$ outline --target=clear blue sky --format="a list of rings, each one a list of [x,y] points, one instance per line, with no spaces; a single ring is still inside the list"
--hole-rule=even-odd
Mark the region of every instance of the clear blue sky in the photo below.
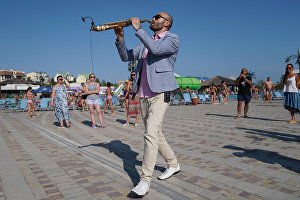
[[[58,71],[66,71],[75,76],[79,73],[91,72],[90,47],[90,24],[81,22],[81,16],[92,16],[97,24],[123,20],[136,16],[142,19],[149,19],[158,12],[162,11],[170,13],[175,20],[171,31],[179,35],[180,39],[180,48],[175,67],[175,72],[183,76],[203,76],[212,77],[218,75],[226,76],[231,73],[238,75],[243,66],[256,73],[257,80],[264,79],[269,75],[274,82],[279,80],[282,73],[284,73],[286,56],[296,54],[300,46],[300,14],[299,10],[300,0],[221,0],[217,1],[197,0],[192,1],[172,0],[157,1],[115,0],[106,1],[76,0],[0,0],[0,68],[22,70],[26,72],[39,71],[47,72],[52,78]],[[127,63],[121,62],[114,43],[115,37],[113,30],[101,32],[92,32],[94,72],[99,79],[114,82],[126,79],[128,76]],[[133,28],[129,27],[125,29],[125,38],[128,48],[132,48],[139,44],[139,40],[135,37]],[[148,24],[144,23],[143,27],[148,33],[152,34]]]

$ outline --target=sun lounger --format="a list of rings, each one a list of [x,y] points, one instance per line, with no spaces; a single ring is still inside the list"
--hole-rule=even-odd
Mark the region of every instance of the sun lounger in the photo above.
[[[177,93],[177,94],[171,96],[170,106],[171,105],[175,105],[179,106],[181,106],[179,105],[183,103],[182,94]]]
[[[25,111],[27,108],[27,100],[25,99],[20,99],[17,104],[10,104],[12,103],[4,104],[5,105],[1,108],[4,110],[12,111],[16,111],[20,110],[21,111]]]
[[[117,96],[112,96],[112,102],[111,100],[113,108],[116,108],[118,101],[117,100]]]
[[[206,98],[205,95],[201,94],[198,94],[199,102],[202,103],[208,103],[209,102],[209,98]]]
[[[39,107],[37,107],[37,110],[41,110],[39,111],[46,110],[50,110],[51,108],[50,109],[50,104],[51,98],[42,98],[41,100],[40,98],[40,103],[41,103]]]
[[[103,108],[104,108],[105,102],[106,100],[106,96],[100,96],[100,100],[99,98],[100,103],[100,107]]]
[[[191,96],[190,93],[184,93],[183,95],[184,99],[184,103],[187,104],[192,104]]]
[[[278,91],[274,91],[273,94],[273,99],[276,100],[281,100],[285,97]]]

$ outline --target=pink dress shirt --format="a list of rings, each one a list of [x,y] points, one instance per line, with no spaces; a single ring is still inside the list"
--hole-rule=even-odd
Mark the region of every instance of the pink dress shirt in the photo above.
[[[142,67],[142,71],[140,79],[139,96],[141,98],[150,98],[155,96],[159,93],[156,93],[152,92],[149,86],[147,78],[147,72],[146,68],[147,60],[148,49],[146,47],[145,49],[143,63]],[[168,31],[166,31],[164,32],[159,34],[155,36],[152,36],[152,39],[156,41],[163,37],[167,34]]]

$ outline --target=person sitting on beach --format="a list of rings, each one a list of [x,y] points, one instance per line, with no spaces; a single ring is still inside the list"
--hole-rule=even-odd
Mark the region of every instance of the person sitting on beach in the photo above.
[[[28,88],[24,95],[24,99],[27,99],[27,105],[28,113],[29,117],[36,117],[35,112],[35,110],[33,101],[34,97],[32,91],[32,87],[28,87]],[[31,113],[31,108],[32,110],[32,116]]]
[[[211,97],[211,104],[215,104],[215,99],[217,91],[217,88],[213,82],[212,84],[209,88],[210,93]]]
[[[101,125],[101,128],[105,128],[104,124],[103,126],[103,121],[100,106],[100,98],[99,100],[100,84],[97,82],[95,82],[95,74],[91,73],[89,76],[89,81],[85,86],[85,93],[83,94],[87,94],[87,103],[89,108],[91,120],[92,120],[92,124],[91,128],[96,128],[95,122],[94,111],[94,106],[96,109],[97,114]]]
[[[191,91],[188,85],[185,90],[185,93],[191,93]]]
[[[180,86],[178,91],[179,99],[182,100],[184,99],[182,86]],[[188,87],[188,86],[187,85],[187,87]]]
[[[107,106],[108,103],[110,107],[112,112],[111,114],[113,115],[114,114],[114,110],[112,104],[112,98],[111,83],[109,82],[107,82],[107,88],[105,93],[106,95],[106,99],[103,111],[103,115],[105,113]]]

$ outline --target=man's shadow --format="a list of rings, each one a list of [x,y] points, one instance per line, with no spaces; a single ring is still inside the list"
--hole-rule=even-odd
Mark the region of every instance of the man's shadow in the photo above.
[[[129,145],[125,144],[118,140],[113,140],[112,142],[106,143],[91,144],[89,145],[81,146],[78,148],[82,148],[90,146],[101,147],[108,149],[110,153],[113,153],[120,158],[123,162],[123,167],[126,172],[129,176],[134,186],[139,182],[140,178],[140,176],[136,168],[136,165],[141,166],[142,166],[142,162],[138,160],[137,161],[137,156],[140,154],[134,151],[133,151]],[[155,166],[155,170],[159,170],[159,171],[163,172],[165,168],[157,166]]]
[[[287,120],[282,120],[272,119],[257,117],[248,116],[249,119],[253,119],[265,121],[269,121],[280,122],[284,122]],[[211,113],[206,113],[206,115],[211,116],[209,115],[214,116],[232,118],[235,116],[231,115],[219,114]]]
[[[240,127],[236,127],[238,128],[236,129],[245,130],[245,133],[250,134],[258,135],[267,137],[274,138],[284,141],[289,142],[299,142],[300,144],[300,136],[291,134],[284,133],[271,131],[264,130],[258,129],[252,129]]]
[[[247,149],[235,146],[229,145],[227,145],[222,148],[232,149],[233,150],[244,151],[242,152],[235,152],[232,154],[238,157],[244,157],[253,158],[262,162],[268,163],[271,164],[276,164],[276,163],[287,169],[295,172],[299,174],[300,174],[300,161],[296,159],[284,156],[281,155],[276,152],[258,149]]]

